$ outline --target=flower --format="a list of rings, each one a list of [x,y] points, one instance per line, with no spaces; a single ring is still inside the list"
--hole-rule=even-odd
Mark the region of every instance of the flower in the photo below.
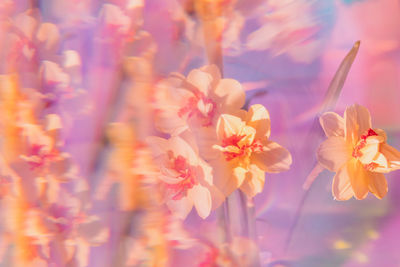
[[[363,199],[367,196],[368,191],[374,194],[377,198],[381,199],[386,195],[388,188],[386,180],[383,174],[400,168],[400,152],[386,143],[386,135],[384,131],[380,129],[372,128],[371,123],[370,113],[365,107],[355,104],[347,108],[344,114],[344,118],[333,112],[326,112],[320,118],[320,123],[328,139],[323,142],[317,151],[317,158],[320,164],[327,169],[336,173],[332,186],[332,193],[336,200],[349,200],[353,195],[357,199]]]
[[[216,186],[225,193],[226,196],[233,192],[238,187],[250,197],[262,191],[265,179],[265,172],[276,173],[288,170],[292,162],[291,154],[284,148],[275,142],[269,140],[270,134],[270,120],[268,111],[261,104],[251,105],[248,112],[244,111],[237,116],[227,114],[223,114],[219,117],[216,130],[219,143],[212,147],[221,152],[223,160],[214,165],[221,172],[213,177],[218,177],[215,182]]]
[[[232,79],[221,79],[221,75],[217,66],[213,65],[209,65],[201,68],[192,70],[186,78],[179,74],[173,74],[170,78],[163,81],[159,84],[156,97],[155,107],[157,111],[156,116],[156,125],[159,130],[163,132],[178,135],[189,128],[207,127],[216,124],[219,115],[223,113],[228,113],[233,110],[239,109],[244,105],[245,99],[245,94],[240,83]]]
[[[171,137],[169,140],[154,136],[147,139],[147,140],[153,151],[156,163],[159,167],[159,179],[161,180],[166,197],[166,203],[170,210],[184,220],[194,205],[200,217],[205,218],[209,215],[212,207],[210,188],[213,182],[212,169],[206,162],[199,157],[195,149],[190,146],[185,140],[180,137]]]
[[[216,135],[215,128],[219,115],[225,113],[230,114],[240,109],[245,104],[245,93],[241,85],[238,81],[231,79],[222,79],[219,69],[216,65],[209,65],[201,68],[192,70],[186,78],[179,74],[172,75],[169,79],[165,80],[159,84],[156,93],[155,107],[156,111],[155,118],[155,125],[161,132],[168,133],[172,135],[180,135],[184,132],[189,130],[195,136],[201,156],[207,160],[211,159],[215,157],[215,151],[211,148],[216,141]]]

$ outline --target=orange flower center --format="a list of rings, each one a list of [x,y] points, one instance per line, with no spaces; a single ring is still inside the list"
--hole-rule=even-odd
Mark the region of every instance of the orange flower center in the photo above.
[[[170,160],[170,168],[179,174],[174,178],[179,179],[179,182],[171,184],[167,184],[167,188],[173,192],[172,200],[179,200],[186,194],[187,190],[192,188],[197,182],[195,178],[195,168],[189,164],[185,158],[180,155],[175,158],[170,150],[168,153]]]
[[[215,114],[216,107],[216,103],[212,100],[204,95],[203,93],[199,92],[194,96],[188,99],[186,105],[181,108],[178,112],[178,116],[181,117],[187,115],[189,119],[194,117],[199,120],[201,125],[205,127],[211,125]]]
[[[234,150],[226,151],[223,152],[227,161],[233,160],[234,159],[238,157],[247,156],[251,155],[252,152],[259,152],[263,151],[263,146],[260,140],[254,140],[251,144],[247,144],[241,145],[238,143],[246,136],[244,135],[232,135],[232,136],[224,138],[222,141],[222,146],[225,148],[230,147],[234,148]]]
[[[361,149],[365,147],[367,138],[371,136],[378,136],[378,135],[373,129],[369,128],[363,135],[361,135],[360,139],[357,144],[353,150],[352,156],[355,158],[358,158],[362,156],[363,155],[361,151]]]

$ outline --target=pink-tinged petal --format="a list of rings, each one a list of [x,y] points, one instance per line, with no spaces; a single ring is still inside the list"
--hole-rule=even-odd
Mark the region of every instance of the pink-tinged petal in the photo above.
[[[239,134],[241,128],[245,126],[245,123],[239,118],[238,117],[227,114],[222,114],[219,118],[216,126],[217,136],[219,140],[222,140],[233,135]]]
[[[245,180],[241,186],[240,188],[247,196],[251,198],[255,196],[257,194],[262,192],[264,186],[265,178],[265,172],[258,168],[255,164],[251,164]]]
[[[380,147],[380,152],[384,155],[388,162],[388,167],[393,170],[395,170],[400,169],[400,151],[399,151],[393,147],[385,143],[382,143]]]
[[[70,68],[77,67],[81,66],[81,60],[80,56],[78,52],[74,50],[65,50],[63,53],[63,67],[66,68]]]
[[[213,80],[213,87],[215,87],[221,78],[221,74],[219,69],[216,65],[212,64],[212,65],[205,66],[200,69],[202,71],[207,73],[211,75]]]
[[[345,136],[344,131],[344,119],[340,116],[337,114],[333,112],[325,112],[319,119],[321,126],[323,129],[327,137],[335,136],[339,136],[343,137]]]
[[[188,191],[188,197],[192,199],[195,207],[199,216],[204,219],[210,214],[212,204],[211,200],[211,196],[209,191],[207,188],[200,185],[195,185],[189,190]]]
[[[69,77],[59,66],[59,65],[53,62],[44,60],[42,63],[40,69],[40,73],[42,77],[44,83],[51,85],[55,85],[58,84],[63,85],[67,85],[69,82]]]
[[[188,82],[193,85],[200,91],[206,95],[208,95],[209,90],[211,89],[211,85],[213,81],[213,79],[212,75],[206,72],[202,71],[198,69],[194,69],[188,74],[187,79]]]
[[[347,169],[345,165],[343,165],[338,171],[334,177],[334,179],[332,185],[332,193],[335,199],[340,201],[344,201],[349,199],[354,196],[354,192],[351,186],[349,174],[348,175]]]
[[[55,49],[58,44],[60,37],[60,33],[56,25],[51,23],[42,23],[39,27],[38,31],[37,32],[36,37],[40,42],[44,43],[44,48],[49,50],[54,49]]]
[[[250,126],[257,130],[256,138],[260,138],[265,136],[269,137],[270,135],[270,129],[271,125],[269,113],[264,106],[259,104],[255,104],[250,107],[248,111],[246,121],[248,126]]]
[[[213,145],[218,143],[217,138],[216,131],[214,127],[201,127],[195,132],[193,133],[196,135],[197,143],[199,150],[199,155],[205,159],[208,160],[215,159],[218,153],[217,154],[214,148],[213,150]]]
[[[355,195],[356,200],[357,199],[363,199],[367,196],[368,192],[368,177],[369,173],[357,159],[353,158],[352,158],[346,163],[345,167],[349,176],[351,185]]]
[[[351,158],[352,149],[345,141],[342,137],[330,137],[322,143],[319,147],[317,151],[317,159],[320,164],[327,169],[331,171],[336,172]]]
[[[217,97],[218,98],[218,102],[222,102],[222,108],[225,109],[239,109],[244,106],[245,100],[245,93],[241,85],[238,81],[231,79],[222,79],[215,88],[214,93]]]
[[[213,184],[213,171],[210,165],[206,162],[200,158],[199,159],[199,163],[200,173],[202,177],[202,181],[203,180],[207,183],[211,185]]]
[[[252,154],[251,159],[252,163],[256,164],[261,170],[272,173],[276,173],[288,170],[292,162],[292,158],[290,152],[286,149],[280,145],[275,142],[268,141],[266,145],[263,147],[264,151]]]
[[[166,203],[168,207],[174,215],[181,219],[185,219],[190,212],[193,206],[193,199],[185,196],[178,200],[170,200]]]
[[[155,126],[159,131],[164,133],[168,133],[172,135],[178,135],[188,129],[188,126],[184,119],[178,116],[179,111],[179,107],[175,106],[171,106],[170,108],[166,107],[163,108],[163,110],[156,111],[155,122]]]
[[[47,115],[46,116],[46,131],[48,131],[57,130],[62,128],[62,125],[60,117],[56,114],[49,114]]]
[[[158,157],[163,154],[164,154],[168,151],[169,147],[168,142],[166,139],[154,136],[150,136],[146,138],[146,142],[149,146],[153,153],[154,157]]]
[[[382,199],[387,193],[388,191],[388,187],[387,182],[385,177],[382,173],[368,172],[368,183],[369,191],[375,195],[378,199]]]
[[[172,136],[168,141],[170,148],[173,152],[175,156],[181,155],[182,156],[187,160],[188,160],[189,164],[193,166],[197,166],[199,161],[199,160],[198,156],[190,146],[190,145],[181,138],[177,136]]]
[[[344,114],[345,126],[345,133],[346,141],[354,145],[357,143],[361,135],[371,127],[371,118],[368,109],[362,106],[356,104],[351,106],[346,109]]]
[[[130,20],[129,16],[125,15],[121,8],[115,5],[111,4],[103,4],[103,5],[100,11],[99,18],[102,23],[104,27],[109,27],[109,29],[116,29],[117,33],[123,34],[128,32],[130,28],[131,24],[131,20]]]

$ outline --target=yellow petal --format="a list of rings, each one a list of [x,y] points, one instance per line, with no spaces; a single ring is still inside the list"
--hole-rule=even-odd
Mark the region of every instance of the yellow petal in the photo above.
[[[216,126],[217,134],[218,139],[221,140],[227,137],[229,137],[233,135],[239,134],[239,133],[241,129],[245,125],[243,121],[239,118],[238,117],[227,114],[222,114],[219,118]]]
[[[213,175],[213,180],[214,184],[225,196],[229,196],[233,191],[240,187],[244,180],[247,171],[243,168],[239,167],[235,167],[238,163],[233,160],[228,163],[222,155],[211,162],[212,167],[214,172]]]
[[[255,165],[250,165],[250,169],[248,173],[247,174],[245,181],[243,183],[240,188],[249,198],[253,197],[257,194],[261,192],[262,192],[264,186],[265,178],[265,172],[260,169]]]
[[[359,139],[362,134],[371,127],[371,118],[368,109],[362,106],[357,104],[350,106],[346,109],[344,114],[345,126],[345,133],[346,141],[354,145],[358,142]]]
[[[252,163],[256,164],[258,168],[262,170],[267,172],[274,173],[280,172],[288,170],[292,162],[292,157],[288,150],[276,143],[277,142],[268,141],[264,147],[264,151],[257,153],[252,153],[251,159]]]
[[[210,193],[208,189],[200,185],[195,185],[194,187],[189,190],[188,191],[188,197],[192,198],[195,207],[199,216],[204,219],[210,214],[211,208],[211,197]]]
[[[320,164],[327,169],[331,171],[336,172],[348,161],[351,156],[352,151],[350,146],[347,145],[343,137],[334,136],[330,137],[321,144],[317,151],[317,159]]]
[[[242,127],[240,132],[239,135],[244,137],[238,142],[239,147],[245,146],[246,145],[250,145],[253,143],[256,133],[256,129],[252,128],[254,127],[247,126],[243,126],[245,127]]]
[[[387,182],[383,174],[380,173],[368,172],[368,187],[370,192],[374,194],[377,198],[381,199],[385,196],[388,191],[388,187]]]
[[[350,179],[347,170],[346,166],[344,164],[338,171],[334,178],[332,185],[332,193],[336,200],[344,201],[350,199],[354,194],[354,192],[351,186]]]
[[[241,85],[238,81],[231,79],[222,79],[218,84],[215,89],[214,94],[219,98],[222,103],[222,108],[233,109],[239,109],[244,106],[245,100],[245,93]]]
[[[368,192],[368,177],[369,173],[368,171],[364,169],[363,165],[357,160],[355,158],[351,158],[346,164],[345,166],[347,170],[348,174],[350,178],[350,182],[354,192],[356,198],[359,199],[363,199],[367,196]]]
[[[257,138],[259,138],[265,136],[269,137],[270,135],[270,125],[271,127],[270,117],[268,112],[264,106],[259,104],[255,104],[250,107],[248,111],[246,121],[247,121],[247,125],[252,127],[257,130],[256,137]]]
[[[333,112],[325,112],[319,119],[321,126],[323,129],[327,137],[336,136],[340,136],[344,137],[344,119],[340,116],[337,114]]]

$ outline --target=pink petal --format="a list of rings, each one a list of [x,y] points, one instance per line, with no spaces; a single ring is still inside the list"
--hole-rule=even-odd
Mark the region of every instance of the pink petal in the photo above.
[[[209,191],[207,188],[200,185],[195,185],[194,187],[189,190],[188,191],[188,197],[192,198],[195,207],[200,217],[204,219],[210,214],[212,204],[211,203],[211,196]]]
[[[327,137],[336,136],[340,136],[344,137],[344,119],[340,116],[337,114],[333,112],[326,112],[321,116],[319,120],[322,127]]]
[[[187,81],[193,85],[199,90],[206,95],[208,95],[209,90],[211,89],[211,85],[213,81],[213,79],[212,75],[206,72],[202,71],[198,69],[194,69],[189,73],[187,77]]]
[[[245,92],[242,87],[240,83],[238,81],[231,79],[222,79],[218,84],[215,89],[214,92],[217,97],[218,97],[220,102],[222,102],[222,108],[225,109],[238,109],[242,108],[245,102]]]

